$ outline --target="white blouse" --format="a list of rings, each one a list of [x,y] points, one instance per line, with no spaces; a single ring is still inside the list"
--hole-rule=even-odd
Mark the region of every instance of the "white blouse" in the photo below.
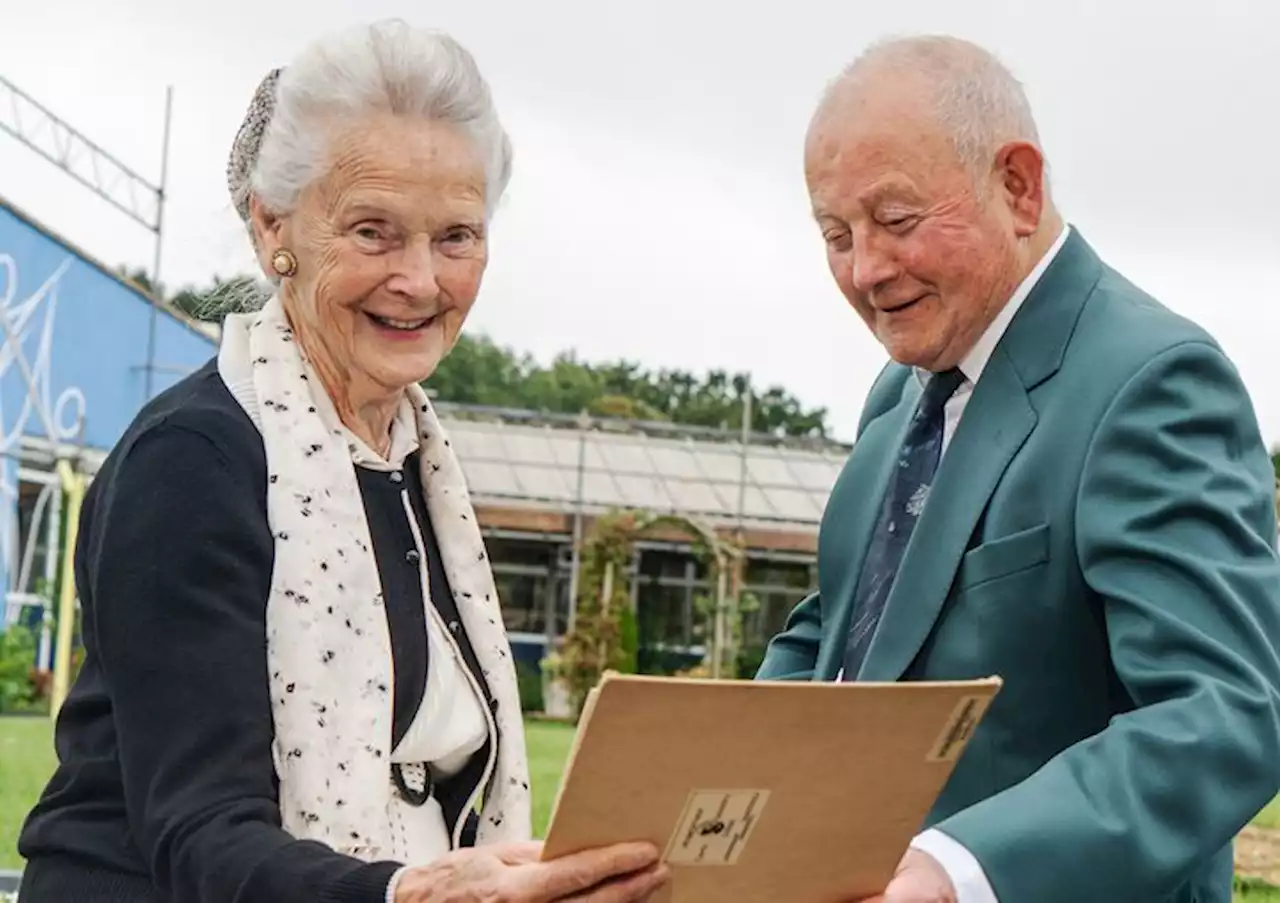
[[[411,725],[391,755],[391,762],[405,765],[426,762],[430,764],[433,775],[446,778],[458,773],[483,746],[490,733],[481,692],[462,658],[460,650],[433,604],[429,604],[431,590],[427,565],[427,551],[409,500],[407,488],[402,488],[401,497],[419,555],[421,580],[428,618],[428,671],[424,696]],[[391,448],[385,459],[348,429],[346,437],[352,449],[353,463],[367,469],[389,471],[402,469],[405,459],[419,448],[414,412],[407,398],[401,405],[391,429]],[[433,795],[423,806],[424,813],[435,812],[431,833],[439,832],[436,842],[441,854],[451,848],[447,825],[438,802]]]

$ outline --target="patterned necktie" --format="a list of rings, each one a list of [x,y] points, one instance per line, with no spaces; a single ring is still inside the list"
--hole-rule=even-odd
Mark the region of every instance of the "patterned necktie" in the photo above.
[[[864,563],[855,598],[855,615],[844,655],[842,681],[856,680],[879,623],[909,540],[923,508],[941,456],[945,421],[944,406],[964,379],[958,368],[934,374],[924,388],[898,456],[897,466],[887,488],[873,538]]]

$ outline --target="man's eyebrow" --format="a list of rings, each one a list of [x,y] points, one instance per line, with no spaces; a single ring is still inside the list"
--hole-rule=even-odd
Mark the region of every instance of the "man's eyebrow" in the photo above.
[[[871,186],[859,195],[859,201],[865,207],[870,208],[889,200],[905,201],[911,203],[919,203],[921,199],[919,193],[911,183],[900,179],[883,180]]]

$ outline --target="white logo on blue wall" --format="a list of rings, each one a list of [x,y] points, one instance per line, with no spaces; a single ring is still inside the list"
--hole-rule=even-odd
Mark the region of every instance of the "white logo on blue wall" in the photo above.
[[[18,471],[23,437],[46,438],[52,446],[75,443],[80,439],[86,406],[85,395],[78,386],[65,387],[54,396],[52,370],[59,283],[74,259],[67,255],[46,279],[29,294],[22,294],[18,263],[11,254],[0,252],[0,588],[4,593],[6,605],[0,627],[13,621],[22,606],[10,604],[15,593],[20,601],[30,592],[30,585],[15,585],[16,565],[24,559],[17,523]],[[31,533],[36,533],[39,526],[33,522]],[[37,541],[33,534],[27,542]]]

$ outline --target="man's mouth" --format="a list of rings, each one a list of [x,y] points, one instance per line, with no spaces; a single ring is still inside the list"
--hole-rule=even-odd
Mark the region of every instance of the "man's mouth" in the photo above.
[[[882,313],[890,314],[902,312],[914,306],[926,297],[927,293],[922,295],[898,304],[894,306],[880,309]]]
[[[382,327],[402,332],[415,332],[426,328],[434,322],[439,314],[424,318],[410,319],[400,319],[381,316],[366,312],[367,316],[376,324]]]

